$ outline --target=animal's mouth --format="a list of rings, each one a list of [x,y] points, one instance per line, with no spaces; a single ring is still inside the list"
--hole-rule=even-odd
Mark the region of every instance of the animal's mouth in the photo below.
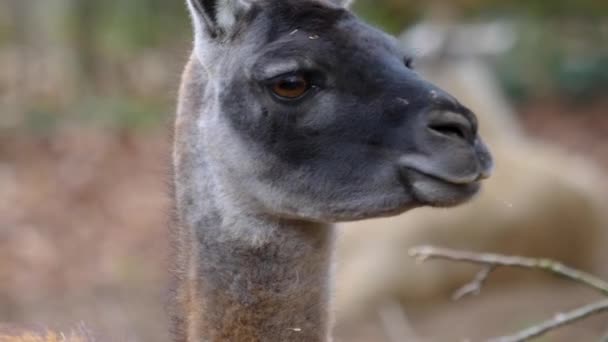
[[[476,185],[478,186],[481,181],[489,178],[493,170],[493,164],[491,161],[491,156],[484,149],[478,150],[475,145],[470,147],[462,144],[437,149],[429,155],[425,153],[403,155],[398,161],[398,166],[402,175],[406,176],[410,173],[418,174],[422,177],[432,181],[456,187],[461,186],[465,187]]]
[[[449,161],[443,160],[434,160],[424,156],[415,155],[403,157],[399,161],[399,166],[402,172],[412,171],[423,175],[434,180],[454,185],[465,185],[478,182],[489,177],[491,173],[491,168],[483,169],[475,156],[468,153],[460,158],[466,162],[458,160],[455,164],[453,160]]]
[[[401,175],[403,183],[411,189],[412,194],[420,204],[438,207],[449,207],[458,205],[466,202],[475,196],[481,188],[481,175],[476,174],[466,177],[452,177],[431,173],[415,168],[409,167],[401,168]]]
[[[425,177],[437,182],[443,183],[454,186],[465,186],[477,184],[480,184],[481,180],[483,179],[481,174],[473,174],[466,176],[439,175],[414,168],[405,168],[410,172],[414,172]]]

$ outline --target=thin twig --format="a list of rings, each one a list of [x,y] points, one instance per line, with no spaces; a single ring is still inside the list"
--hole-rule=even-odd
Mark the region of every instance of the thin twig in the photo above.
[[[589,287],[600,292],[604,295],[608,295],[608,283],[597,277],[582,271],[567,266],[559,262],[547,259],[541,259],[485,253],[476,253],[451,249],[428,246],[414,247],[410,251],[410,255],[421,262],[433,259],[440,259],[477,264],[487,267],[492,266],[490,272],[499,267],[510,267],[541,270],[552,274],[566,278]]]
[[[603,300],[598,302],[587,305],[571,311],[567,313],[561,313],[557,314],[551,319],[521,331],[513,335],[496,338],[488,340],[488,342],[521,342],[528,341],[533,338],[541,336],[548,332],[583,319],[596,314],[608,311],[608,300]]]
[[[601,279],[585,272],[566,266],[561,263],[547,259],[538,259],[516,256],[510,256],[486,253],[478,253],[428,246],[412,248],[409,254],[421,262],[433,259],[439,259],[476,264],[483,266],[482,270],[475,276],[474,280],[455,293],[453,299],[459,299],[467,295],[479,293],[485,282],[494,270],[500,267],[510,267],[539,270],[577,282],[598,291],[604,295],[608,295],[608,283]],[[590,316],[608,311],[608,300],[605,299],[579,308],[569,312],[557,314],[551,319],[511,335],[488,340],[488,342],[524,342],[566,325],[573,323]]]
[[[496,267],[494,266],[486,266],[479,271],[471,282],[467,284],[455,292],[452,296],[452,300],[457,301],[467,296],[472,295],[478,295],[481,291],[485,282]]]

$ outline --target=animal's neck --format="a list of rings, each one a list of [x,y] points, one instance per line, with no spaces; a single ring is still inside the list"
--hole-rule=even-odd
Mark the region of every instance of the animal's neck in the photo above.
[[[175,173],[177,222],[175,230],[177,281],[177,309],[175,320],[181,341],[195,342],[236,341],[302,341],[319,342],[327,340],[329,321],[328,308],[333,229],[327,225],[290,220],[255,212],[232,201],[218,184],[201,150],[187,140],[196,138],[195,112],[204,94],[204,77],[200,76],[201,68],[191,63],[185,74],[176,129]]]
[[[223,227],[216,220],[194,227],[195,237],[192,247],[195,251],[190,260],[189,286],[192,292],[192,305],[201,307],[197,317],[193,315],[188,323],[190,331],[193,341],[244,341],[325,341],[327,333],[328,271],[327,261],[330,256],[331,234],[327,227],[293,222],[257,222],[253,224],[274,225],[277,229],[272,239],[262,245],[253,245],[243,240],[224,240],[222,233]]]

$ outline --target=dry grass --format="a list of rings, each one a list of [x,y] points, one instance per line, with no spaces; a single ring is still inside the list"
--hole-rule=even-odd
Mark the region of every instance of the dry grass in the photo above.
[[[73,329],[69,332],[52,331],[50,330],[16,326],[0,324],[0,342],[96,342],[87,328],[82,323],[78,329]]]

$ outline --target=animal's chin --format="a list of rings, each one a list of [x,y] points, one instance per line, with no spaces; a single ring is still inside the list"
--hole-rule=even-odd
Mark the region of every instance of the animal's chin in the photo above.
[[[463,182],[454,182],[449,179],[417,170],[418,169],[408,168],[402,171],[403,182],[406,183],[415,199],[422,205],[437,207],[452,207],[466,202],[473,198],[479,191],[481,187],[481,181]]]

